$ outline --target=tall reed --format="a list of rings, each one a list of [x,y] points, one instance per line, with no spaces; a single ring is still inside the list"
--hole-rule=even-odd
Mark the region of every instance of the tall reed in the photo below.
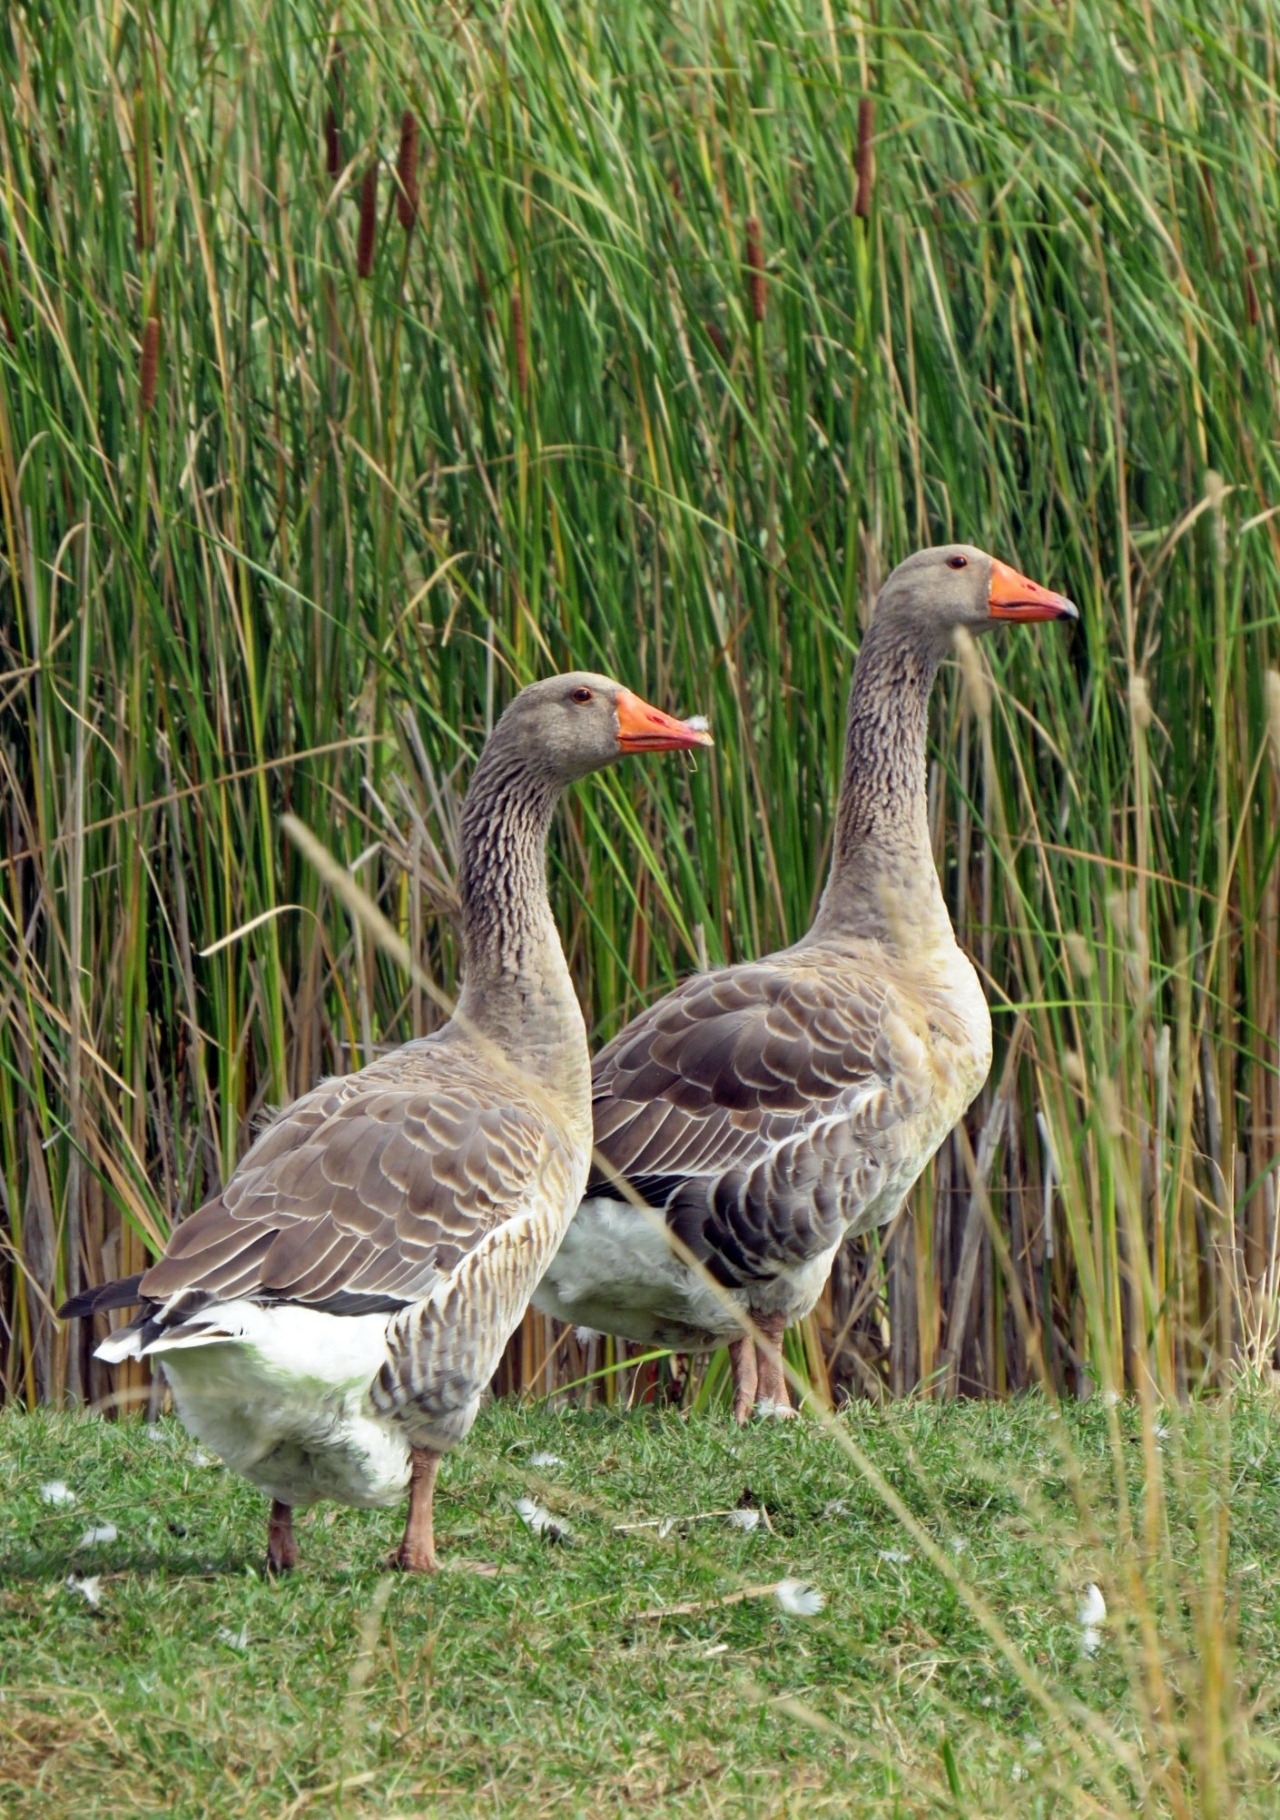
[[[995,13],[922,0],[882,24],[801,1],[637,12],[547,7],[458,15],[390,0],[330,14],[236,0],[207,17],[13,6],[0,27],[0,513],[0,743],[7,849],[0,878],[0,1374],[11,1397],[103,1396],[108,1380],[49,1310],[85,1277],[134,1268],[226,1174],[271,1106],[431,1024],[432,1008],[351,926],[279,836],[285,808],[324,833],[446,986],[456,966],[452,879],[457,800],[486,725],[515,686],[554,665],[604,666],[671,707],[713,715],[718,752],[694,771],[628,770],[573,801],[559,825],[555,896],[573,967],[600,1038],[690,968],[785,943],[807,925],[826,857],[850,666],[877,581],[914,545],[955,535],[983,543],[1079,599],[1076,639],[1014,635],[943,677],[930,790],[938,856],[955,921],[986,977],[998,1034],[991,1085],[914,1196],[914,1219],[849,1251],[796,1356],[838,1390],[1201,1387],[1241,1361],[1269,1369],[1277,1324],[1276,509],[1276,29],[1269,8],[1215,0],[1197,31],[1139,4]],[[614,1361],[529,1319],[504,1380],[547,1388]]]

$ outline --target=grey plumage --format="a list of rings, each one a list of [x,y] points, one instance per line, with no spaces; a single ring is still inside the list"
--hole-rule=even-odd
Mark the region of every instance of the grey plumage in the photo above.
[[[546,896],[544,844],[555,802],[564,786],[631,751],[679,749],[711,743],[706,732],[658,713],[607,678],[580,672],[529,687],[514,700],[485,746],[464,805],[460,839],[464,982],[455,1016],[444,1029],[300,1098],[258,1139],[222,1191],[175,1231],[164,1256],[137,1280],[88,1292],[63,1310],[71,1316],[140,1301],[141,1313],[100,1347],[100,1357],[157,1356],[187,1425],[272,1496],[268,1561],[279,1570],[296,1562],[290,1508],[329,1495],[360,1505],[392,1502],[411,1484],[410,1514],[397,1562],[407,1568],[434,1568],[432,1503],[437,1455],[466,1435],[505,1344],[564,1230],[585,1184],[590,1137],[589,1068],[585,1029]]]
[[[830,874],[812,929],[791,949],[687,981],[627,1026],[596,1058],[593,1073],[594,1139],[609,1168],[594,1170],[582,1205],[533,1300],[559,1318],[642,1341],[690,1348],[734,1341],[735,1413],[744,1420],[756,1389],[775,1406],[786,1406],[786,1389],[775,1350],[740,1341],[744,1312],[772,1343],[815,1303],[844,1236],[891,1219],[943,1138],[979,1090],[991,1064],[991,1022],[974,970],[956,944],[934,866],[927,817],[925,763],[928,703],[937,669],[959,627],[982,631],[997,617],[1071,617],[1075,608],[968,545],[918,552],[889,577],[864,640],[850,693],[844,767]],[[616,1175],[645,1199],[695,1262],[688,1266],[616,1186]]]
[[[744,1285],[830,1249],[845,1234],[851,1206],[865,1205],[884,1170],[876,1135],[919,1114],[930,1091],[929,1069],[908,1064],[923,1061],[928,1029],[894,1026],[914,1010],[888,980],[867,981],[852,955],[818,947],[692,978],[598,1054],[593,1073],[595,1141],[617,1171],[664,1212],[669,1225],[723,1285]],[[618,1194],[597,1170],[586,1192]]]

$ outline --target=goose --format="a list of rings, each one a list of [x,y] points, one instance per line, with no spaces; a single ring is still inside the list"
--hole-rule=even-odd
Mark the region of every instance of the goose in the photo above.
[[[467,1435],[502,1351],[585,1189],[591,1139],[590,1066],[585,1028],[546,893],[545,842],[556,799],[567,785],[628,753],[691,749],[713,743],[702,722],[674,720],[605,676],[577,672],[529,685],[513,699],[485,744],[464,803],[459,834],[464,980],[453,1018],[444,1027],[345,1077],[326,1080],[289,1107],[254,1143],[223,1189],[175,1229],[163,1256],[143,1274],[84,1292],[60,1310],[66,1319],[141,1303],[140,1313],[96,1349],[101,1359],[150,1358],[160,1364],[185,1427],[271,1498],[267,1565],[281,1573],[298,1562],[291,1512],[327,1497],[358,1506],[389,1506],[410,1489],[407,1523],[392,1566],[435,1572],[433,1493],[440,1457]]]
[[[1006,622],[1078,618],[1075,605],[972,545],[958,544],[919,550],[891,572],[879,595],[854,668],[830,870],[812,926],[794,947],[693,977],[634,1019],[597,1056],[593,1070],[594,1166],[586,1195],[532,1300],[539,1309],[577,1326],[684,1351],[730,1344],[735,1420],[744,1423],[754,1407],[791,1414],[780,1357],[783,1329],[814,1307],[844,1237],[886,1223],[987,1078],[992,1054],[989,1012],[975,970],[956,942],[933,860],[926,802],[927,711],[934,678],[959,629],[978,634]]]

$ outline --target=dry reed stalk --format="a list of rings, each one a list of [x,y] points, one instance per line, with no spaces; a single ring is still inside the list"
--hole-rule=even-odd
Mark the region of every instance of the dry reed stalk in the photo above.
[[[402,116],[397,171],[399,188],[397,196],[397,213],[400,224],[407,234],[411,231],[416,219],[419,199],[418,181],[419,128],[415,113],[406,109]]]
[[[1261,320],[1261,310],[1254,276],[1258,269],[1259,264],[1257,252],[1251,244],[1246,244],[1245,251],[1246,259],[1244,275],[1247,312],[1250,327],[1257,327]]]
[[[864,96],[859,103],[857,135],[856,168],[857,184],[854,208],[855,217],[865,220],[869,218],[871,205],[873,178],[872,146],[874,126],[874,102],[871,96]]]
[[[359,224],[357,247],[357,276],[363,280],[368,279],[372,272],[375,252],[377,217],[377,160],[367,168],[361,186]]]
[[[160,321],[153,315],[147,318],[143,331],[140,364],[140,409],[143,417],[149,415],[154,406],[157,388],[160,335]]]
[[[758,325],[764,322],[766,305],[766,281],[761,222],[753,215],[746,221],[746,263],[748,271],[748,284],[753,319]]]

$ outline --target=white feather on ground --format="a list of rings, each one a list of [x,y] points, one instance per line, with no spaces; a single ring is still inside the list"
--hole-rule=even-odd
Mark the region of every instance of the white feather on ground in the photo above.
[[[1101,1627],[1107,1617],[1107,1609],[1104,1597],[1096,1583],[1090,1583],[1085,1587],[1078,1611],[1078,1621],[1082,1630],[1082,1648],[1085,1655],[1094,1656],[1103,1641]]]
[[[804,1617],[816,1616],[825,1606],[825,1596],[808,1582],[787,1578],[777,1583],[774,1589],[777,1602],[784,1612],[791,1616]]]
[[[114,1542],[118,1536],[118,1531],[115,1525],[110,1523],[106,1523],[88,1528],[81,1537],[77,1547],[84,1548]]]
[[[556,1517],[533,1499],[523,1497],[515,1500],[515,1509],[522,1522],[536,1534],[545,1534],[552,1541],[564,1540],[573,1533],[565,1519]]]

